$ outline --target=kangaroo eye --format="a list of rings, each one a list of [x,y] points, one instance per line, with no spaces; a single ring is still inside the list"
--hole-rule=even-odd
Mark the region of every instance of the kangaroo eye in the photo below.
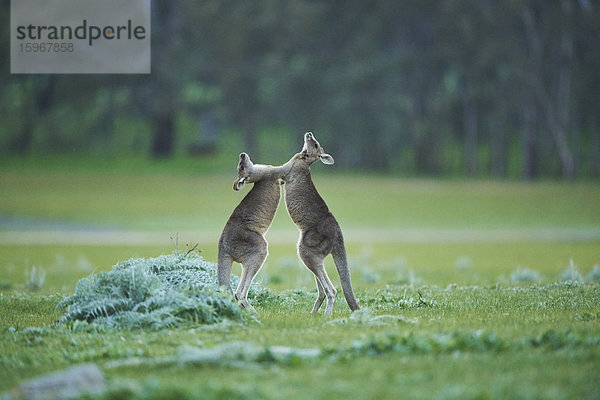
[[[314,146],[317,150],[319,147],[317,143],[314,143]]]

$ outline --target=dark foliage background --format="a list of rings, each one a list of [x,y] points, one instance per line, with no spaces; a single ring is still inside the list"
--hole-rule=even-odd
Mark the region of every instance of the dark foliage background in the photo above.
[[[419,175],[454,175],[533,178],[540,177],[600,177],[600,4],[594,0],[471,0],[443,2],[429,0],[375,1],[262,0],[249,2],[230,0],[176,1],[152,1],[152,73],[148,75],[10,75],[8,57],[0,66],[0,154],[14,157],[52,153],[115,156],[147,154],[153,157],[207,156],[224,151],[246,151],[262,162],[274,163],[283,160],[299,148],[302,133],[311,129],[341,166]],[[0,48],[8,55],[10,0],[1,0]]]

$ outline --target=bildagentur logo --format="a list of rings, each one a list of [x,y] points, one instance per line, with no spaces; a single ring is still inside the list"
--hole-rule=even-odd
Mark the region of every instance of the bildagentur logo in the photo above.
[[[150,73],[150,0],[11,0],[11,73]]]
[[[39,40],[46,41],[69,40],[78,39],[87,40],[89,45],[92,46],[94,41],[101,39],[108,40],[142,40],[146,38],[146,28],[141,25],[134,25],[131,19],[127,20],[127,23],[123,25],[108,25],[102,27],[90,24],[84,18],[81,24],[74,27],[67,25],[58,26],[48,25],[33,25],[33,24],[17,26],[16,31],[17,31],[16,38],[19,40]]]

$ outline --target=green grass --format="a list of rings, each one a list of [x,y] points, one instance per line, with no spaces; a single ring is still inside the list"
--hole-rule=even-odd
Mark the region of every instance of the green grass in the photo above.
[[[204,163],[199,161],[195,170],[193,161],[187,161],[185,173],[178,168],[143,162],[143,167],[112,165],[109,161],[105,169],[85,167],[79,162],[70,168],[24,166],[20,168],[10,163],[0,174],[0,186],[3,192],[0,198],[0,216],[30,219],[30,226],[40,219],[45,222],[76,223],[86,227],[116,228],[173,232],[195,230],[219,232],[230,213],[248,190],[237,193],[230,188],[235,176],[236,157],[232,157],[230,170],[225,173],[201,173]],[[331,167],[315,165],[315,183],[344,228],[349,229],[535,229],[600,229],[600,185],[592,183],[555,183],[551,182],[528,184],[513,182],[407,180],[391,177],[339,174]],[[296,230],[282,206],[271,229],[276,230]]]
[[[294,301],[259,306],[261,325],[251,324],[245,327],[227,326],[216,330],[190,329],[172,329],[165,331],[136,331],[82,332],[59,327],[38,330],[18,328],[13,332],[7,328],[7,321],[2,319],[2,389],[8,389],[13,382],[72,364],[91,361],[107,367],[105,373],[114,385],[134,386],[137,392],[148,391],[147,385],[155,385],[171,397],[180,389],[192,394],[215,392],[215,398],[227,392],[252,398],[281,398],[280,390],[292,397],[327,398],[330,394],[363,397],[384,396],[392,398],[402,383],[412,398],[425,398],[454,394],[454,398],[503,398],[507,397],[546,398],[594,398],[599,388],[597,365],[600,349],[598,296],[600,289],[597,285],[575,286],[560,285],[516,290],[510,287],[419,287],[432,305],[420,307],[416,305],[399,306],[398,298],[417,296],[415,287],[387,287],[385,294],[359,289],[359,299],[376,313],[398,315],[413,322],[395,322],[385,326],[358,324],[337,325],[322,317],[306,315],[312,299],[306,295],[294,296]],[[152,358],[175,355],[181,347],[203,348],[238,340],[248,341],[260,346],[286,345],[301,348],[319,348],[337,352],[335,357],[284,364],[265,362],[244,364],[241,370],[237,367],[181,366],[177,365],[109,368],[107,362],[135,357]],[[487,346],[478,341],[451,342],[438,348],[419,345],[407,349],[387,347],[386,337],[406,338],[411,343],[425,343],[436,335],[459,335],[463,340],[477,336],[480,331],[489,332],[494,341]],[[2,305],[24,315],[39,308],[57,317],[51,310],[58,300],[51,297],[11,296],[2,298]],[[340,301],[335,308],[333,319],[345,317],[349,314]],[[52,319],[45,316],[36,325],[47,325]],[[24,325],[33,321],[25,318]]]
[[[389,315],[386,325],[376,325],[368,318],[353,322],[340,292],[332,318],[308,315],[316,294],[311,273],[299,263],[295,253],[296,229],[281,206],[268,236],[270,254],[257,279],[274,292],[272,298],[255,303],[261,324],[201,326],[186,329],[94,331],[93,327],[54,325],[62,314],[55,306],[74,291],[78,279],[105,270],[122,260],[172,253],[169,237],[180,231],[181,243],[200,241],[205,260],[216,261],[216,242],[225,221],[244,194],[231,191],[237,153],[231,162],[231,171],[200,173],[206,161],[167,162],[158,164],[145,160],[103,162],[67,159],[45,166],[43,160],[3,161],[0,176],[0,393],[13,388],[23,380],[83,362],[95,362],[102,368],[111,386],[107,398],[377,398],[502,399],[507,398],[600,399],[600,287],[597,281],[572,285],[560,280],[571,259],[585,278],[600,262],[600,186],[594,183],[435,181],[376,176],[340,174],[322,165],[315,166],[315,182],[346,233],[354,286],[361,305],[375,315]],[[183,347],[203,349],[235,341],[251,342],[254,346],[285,346],[322,349],[326,355],[313,359],[246,361],[235,365],[159,364],[160,357],[174,357]],[[74,232],[122,232],[123,243],[105,241],[56,244],[55,237]],[[27,290],[25,273],[35,266],[46,271],[46,280],[39,291]],[[540,282],[511,282],[510,275],[521,267],[539,272]],[[111,368],[109,363],[137,357],[147,360],[143,367],[126,366]],[[131,231],[154,232],[156,240],[138,242],[127,239]],[[330,257],[325,264],[334,284],[340,285]],[[32,237],[47,238],[46,244],[37,243]],[[226,165],[225,160],[211,160],[217,165]]]

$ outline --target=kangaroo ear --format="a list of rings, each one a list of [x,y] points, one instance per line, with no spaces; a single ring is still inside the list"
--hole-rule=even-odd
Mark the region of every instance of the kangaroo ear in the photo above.
[[[324,153],[321,153],[319,156],[322,163],[328,165],[332,165],[334,164],[334,160],[332,156],[328,154]]]
[[[243,178],[238,178],[234,181],[233,185],[233,189],[234,191],[238,191],[242,189],[246,182],[246,178],[241,177]]]

